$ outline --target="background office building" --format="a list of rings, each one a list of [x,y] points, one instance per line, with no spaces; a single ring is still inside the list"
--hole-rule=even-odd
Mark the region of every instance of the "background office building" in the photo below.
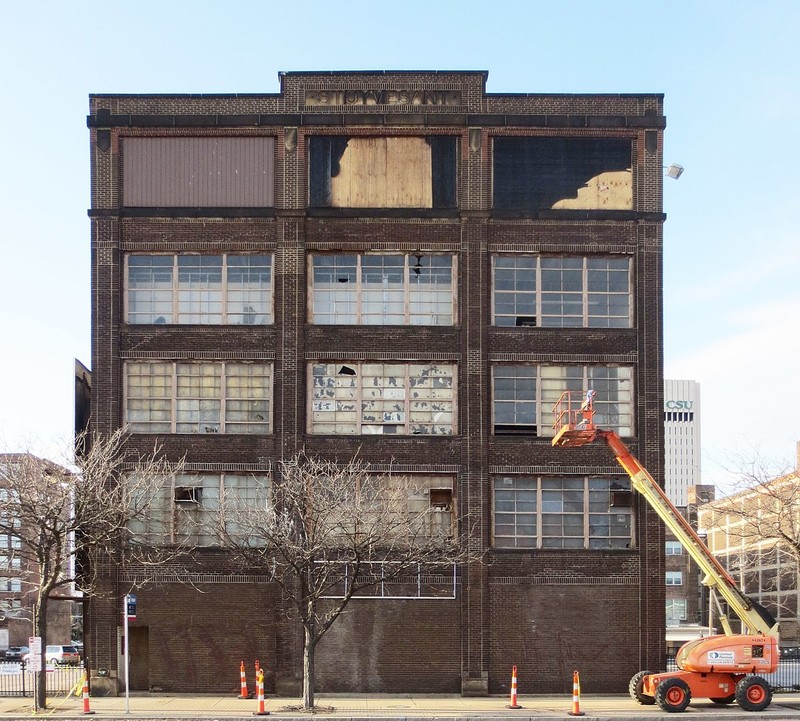
[[[700,455],[701,444],[700,421],[700,384],[692,380],[682,380],[666,379],[665,383],[664,402],[665,450],[665,490],[673,504],[680,508],[685,508],[688,502],[687,493],[689,487],[702,483]]]
[[[150,450],[156,440],[172,458],[187,456],[181,487],[202,486],[202,500],[257,478],[277,484],[276,464],[302,450],[324,459],[343,459],[358,453],[377,469],[416,476],[459,534],[484,553],[483,562],[456,569],[451,598],[354,599],[317,650],[318,691],[506,693],[513,664],[520,669],[520,692],[565,692],[577,667],[594,692],[623,691],[632,673],[662,666],[664,646],[664,533],[661,522],[637,495],[603,443],[579,449],[552,449],[551,408],[563,391],[597,390],[596,421],[619,432],[659,482],[663,482],[662,258],[663,96],[656,94],[487,94],[485,72],[435,72],[296,72],[281,74],[279,93],[248,95],[92,95],[90,105],[92,196],[92,423],[102,433],[128,423],[133,443]],[[266,578],[235,575],[210,536],[196,557],[204,573],[172,569],[138,592],[138,612],[129,634],[133,689],[236,691],[240,659],[261,659],[269,693],[298,694],[302,635],[281,608],[280,594]],[[122,646],[119,606],[137,569],[103,568],[110,599],[92,602],[86,634],[90,665],[117,674]],[[181,498],[166,496],[165,519]]]
[[[694,381],[666,379],[664,385],[665,469],[665,490],[670,500],[696,529],[697,504],[713,499],[713,488],[701,486],[700,423],[700,385]],[[705,591],[701,586],[697,567],[680,543],[667,530],[665,546],[666,641],[668,652],[675,652],[683,643],[708,634],[707,626],[703,626],[707,602]]]

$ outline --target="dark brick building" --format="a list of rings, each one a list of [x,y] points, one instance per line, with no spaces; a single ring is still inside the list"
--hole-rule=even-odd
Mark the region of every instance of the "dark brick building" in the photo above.
[[[148,450],[156,439],[174,456],[186,454],[190,478],[181,479],[168,502],[187,502],[187,487],[201,486],[204,499],[272,472],[276,462],[302,449],[325,458],[345,458],[357,452],[378,467],[420,476],[446,522],[466,518],[474,547],[486,550],[485,563],[460,570],[450,599],[355,600],[319,646],[318,691],[506,693],[513,664],[518,665],[520,693],[567,691],[575,668],[592,691],[622,691],[633,672],[661,667],[664,645],[664,536],[660,520],[635,496],[607,448],[551,449],[551,407],[563,390],[597,390],[597,424],[617,429],[658,480],[663,476],[662,267],[662,95],[486,94],[484,72],[414,72],[302,72],[282,74],[277,95],[92,95],[90,117],[92,171],[93,425],[101,432],[129,423],[135,441]],[[237,692],[239,660],[260,658],[269,692],[298,693],[301,632],[281,613],[279,595],[263,578],[232,576],[212,539],[205,539],[204,567],[182,579],[171,573],[139,592],[138,616],[131,626],[132,688]],[[130,589],[130,569],[108,568],[107,580],[117,599],[93,602],[87,625],[87,653],[93,667],[119,668],[121,597]]]

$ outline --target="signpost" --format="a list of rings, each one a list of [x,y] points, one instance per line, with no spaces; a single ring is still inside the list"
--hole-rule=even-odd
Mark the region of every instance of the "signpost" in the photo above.
[[[29,637],[28,669],[34,673],[34,713],[38,712],[39,708],[38,703],[38,692],[40,677],[40,673],[42,669],[42,638],[37,636]]]
[[[137,598],[135,594],[129,592],[123,600],[123,607],[124,649],[125,687],[125,712],[130,714],[129,697],[130,686],[129,683],[129,620],[135,620],[136,616],[136,610]]]

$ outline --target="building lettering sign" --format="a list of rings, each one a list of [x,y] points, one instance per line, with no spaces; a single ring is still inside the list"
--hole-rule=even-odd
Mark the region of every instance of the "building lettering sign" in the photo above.
[[[693,402],[689,400],[666,400],[665,405],[666,409],[671,410],[691,410],[693,407]]]
[[[435,90],[405,89],[359,89],[337,90],[305,90],[305,106],[365,106],[388,105],[437,106],[457,106],[462,104],[462,94],[460,90]]]

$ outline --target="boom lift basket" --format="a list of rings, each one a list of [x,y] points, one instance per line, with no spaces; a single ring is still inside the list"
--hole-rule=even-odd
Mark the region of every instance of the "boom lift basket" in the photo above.
[[[598,434],[593,421],[594,410],[593,403],[596,392],[590,389],[584,395],[571,391],[565,391],[553,407],[554,421],[553,426],[555,434],[551,444],[555,447],[579,447],[594,441]]]

